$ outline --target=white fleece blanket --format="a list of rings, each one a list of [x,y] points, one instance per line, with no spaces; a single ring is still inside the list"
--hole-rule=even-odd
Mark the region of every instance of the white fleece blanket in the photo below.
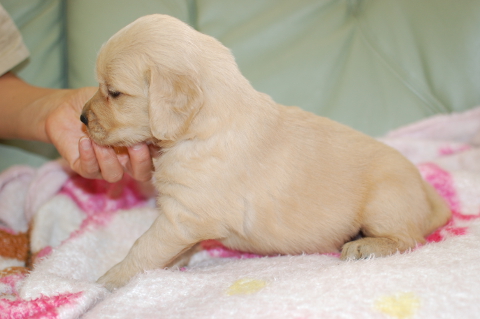
[[[150,189],[127,178],[119,183],[110,185],[101,181],[85,180],[68,172],[59,162],[52,162],[37,170],[26,167],[15,167],[0,174],[0,218],[3,235],[10,236],[29,230],[30,246],[34,267],[28,274],[25,270],[25,260],[6,256],[0,258],[0,318],[289,318],[480,318],[480,107],[465,113],[437,116],[390,133],[381,140],[398,149],[417,165],[426,180],[430,182],[449,203],[454,213],[452,220],[428,238],[428,243],[410,252],[383,258],[343,262],[335,255],[312,255],[265,257],[228,250],[213,241],[203,242],[203,250],[194,255],[188,267],[175,271],[160,269],[140,274],[127,285],[111,294],[95,282],[102,274],[125,256],[133,242],[149,227],[156,215]]]

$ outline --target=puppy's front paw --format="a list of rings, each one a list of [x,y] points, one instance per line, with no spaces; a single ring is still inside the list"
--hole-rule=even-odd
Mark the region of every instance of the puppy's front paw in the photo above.
[[[97,281],[97,283],[103,285],[107,289],[112,292],[118,288],[122,287],[127,284],[130,279],[131,279],[132,275],[128,275],[125,271],[122,271],[120,264],[117,264],[108,271],[101,277]]]
[[[373,238],[367,237],[352,241],[347,243],[343,245],[341,255],[341,260],[356,259],[362,259],[370,257],[370,256],[377,257],[387,256],[396,253],[400,248],[399,243],[391,239],[387,238]]]

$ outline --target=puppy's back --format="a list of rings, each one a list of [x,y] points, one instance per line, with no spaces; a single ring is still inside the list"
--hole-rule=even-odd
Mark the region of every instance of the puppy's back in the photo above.
[[[278,106],[278,125],[256,142],[262,151],[254,156],[250,170],[251,180],[246,185],[244,197],[249,200],[250,216],[246,213],[245,219],[256,220],[249,224],[248,234],[240,240],[234,236],[224,242],[231,247],[266,254],[281,251],[285,253],[307,253],[336,251],[347,241],[358,233],[362,226],[364,213],[370,200],[379,193],[392,194],[391,203],[394,207],[396,201],[409,201],[413,204],[405,209],[419,225],[417,233],[425,232],[423,228],[429,228],[425,217],[429,209],[421,178],[415,167],[397,151],[370,137],[341,124],[323,117],[319,117],[295,107]],[[399,215],[385,207],[384,219],[388,219],[390,214]],[[405,190],[405,194],[393,194],[400,189]],[[265,237],[273,240],[259,244]],[[416,209],[426,211],[417,214]],[[391,192],[383,187],[392,187]]]

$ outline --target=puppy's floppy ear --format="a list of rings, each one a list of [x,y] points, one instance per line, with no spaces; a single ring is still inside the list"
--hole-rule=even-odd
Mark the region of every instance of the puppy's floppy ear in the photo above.
[[[151,131],[154,137],[160,140],[164,140],[175,141],[179,136],[187,131],[191,122],[203,103],[203,95],[195,77],[187,75],[174,74],[168,71],[162,73],[155,67],[150,70],[149,97],[149,118]]]

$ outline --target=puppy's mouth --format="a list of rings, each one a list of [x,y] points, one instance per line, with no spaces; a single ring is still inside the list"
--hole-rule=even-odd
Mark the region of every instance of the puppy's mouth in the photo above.
[[[82,113],[80,117],[80,121],[85,124],[85,131],[94,142],[99,145],[112,146],[111,143],[108,143],[108,139],[109,135],[107,131],[99,122],[96,117],[94,113],[90,111],[91,112],[86,113]]]

